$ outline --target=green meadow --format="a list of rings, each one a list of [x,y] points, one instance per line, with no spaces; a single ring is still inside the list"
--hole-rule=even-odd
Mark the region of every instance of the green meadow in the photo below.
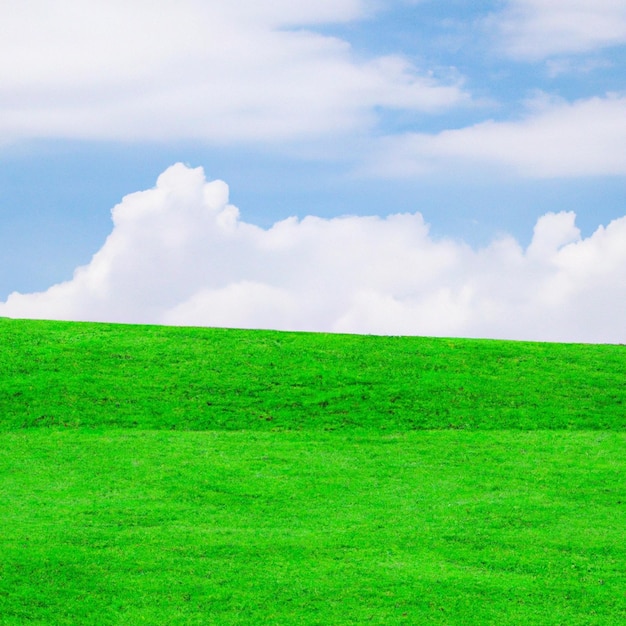
[[[0,624],[158,625],[303,624],[507,624],[620,625],[626,622],[626,346],[341,335],[32,321],[0,319]]]

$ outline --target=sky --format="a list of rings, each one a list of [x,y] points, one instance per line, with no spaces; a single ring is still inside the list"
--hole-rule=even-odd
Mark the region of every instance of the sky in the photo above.
[[[550,341],[626,343],[626,0],[319,0],[315,3],[292,0],[136,0],[131,3],[118,0],[0,3],[0,316],[12,317],[368,333],[478,337]]]

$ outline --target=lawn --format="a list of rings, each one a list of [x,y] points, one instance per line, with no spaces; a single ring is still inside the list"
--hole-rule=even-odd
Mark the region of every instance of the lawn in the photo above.
[[[626,345],[555,344],[477,340],[369,336],[28,321],[0,320],[0,430],[46,427],[107,427],[192,430],[330,430],[361,429],[380,432],[434,429],[523,429],[626,430]]]
[[[626,439],[624,410],[626,358],[624,346],[587,346],[415,338],[392,338],[15,321],[0,320],[0,494],[0,624],[582,624],[622,624],[626,619]]]

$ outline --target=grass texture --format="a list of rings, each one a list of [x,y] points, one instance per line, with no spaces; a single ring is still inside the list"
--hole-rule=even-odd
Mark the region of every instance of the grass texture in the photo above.
[[[45,426],[199,430],[329,430],[356,429],[394,431],[452,428],[461,429],[522,429],[626,430],[626,346],[617,345],[582,345],[407,337],[388,337],[52,322],[4,320],[0,320],[0,374],[3,392],[0,398],[0,430]]]
[[[43,624],[199,624],[622,624],[626,619],[626,414],[626,348],[622,346],[568,345],[448,339],[402,338],[0,320],[0,625]]]

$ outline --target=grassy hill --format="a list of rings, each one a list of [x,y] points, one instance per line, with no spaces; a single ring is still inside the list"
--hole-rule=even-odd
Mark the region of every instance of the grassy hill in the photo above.
[[[110,427],[191,430],[331,430],[355,428],[391,431],[421,429],[583,429],[623,431],[626,427],[626,346],[616,345],[582,345],[407,337],[389,337],[29,321],[0,320],[0,371],[2,390],[0,398],[0,430],[46,426],[81,427]]]
[[[0,624],[521,624],[622,624],[626,619],[626,455],[626,347],[336,335],[0,320]]]

